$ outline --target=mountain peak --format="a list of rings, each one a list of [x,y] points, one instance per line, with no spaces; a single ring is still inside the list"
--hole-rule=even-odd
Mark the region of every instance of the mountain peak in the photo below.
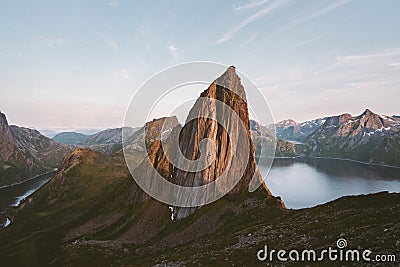
[[[366,116],[377,115],[369,109],[368,108],[361,114]]]
[[[0,132],[4,132],[8,127],[8,124],[7,119],[5,115],[5,114],[0,111]]]
[[[183,127],[174,127],[166,141],[166,146],[161,146],[160,140],[155,140],[151,145],[148,158],[150,162],[144,160],[135,171],[133,176],[145,174],[151,182],[156,172],[167,180],[183,187],[195,187],[202,186],[214,181],[219,180],[210,195],[196,194],[187,198],[179,192],[175,194],[181,198],[184,203],[183,207],[173,207],[174,218],[178,220],[185,217],[194,212],[198,208],[189,208],[192,202],[208,198],[213,195],[217,196],[226,188],[231,188],[227,195],[234,196],[246,192],[253,177],[261,179],[255,158],[255,150],[251,138],[248,108],[244,88],[234,66],[231,66],[202,93],[191,109]],[[191,161],[198,160],[199,171],[193,171],[185,167],[190,164],[177,156],[181,154]],[[214,144],[214,149],[203,150],[201,142],[208,139],[210,144]],[[208,167],[201,168],[203,160],[213,158]],[[184,168],[175,166],[172,162],[186,164]],[[171,152],[171,157],[167,158],[164,151]],[[233,185],[232,181],[237,178],[238,182]],[[224,128],[224,125],[228,125],[229,130]],[[214,99],[219,101],[208,101],[208,99]],[[267,195],[271,194],[267,188]],[[151,186],[157,186],[154,182]],[[217,179],[222,176],[226,178]],[[180,153],[176,153],[179,148]],[[217,104],[222,102],[223,105]]]
[[[286,119],[284,120],[283,120],[279,122],[276,124],[278,127],[281,126],[285,126],[287,127],[297,125],[298,123],[292,119]]]
[[[227,68],[227,69],[220,77],[215,80],[214,81],[210,87],[204,92],[202,92],[208,94],[205,92],[211,93],[213,93],[209,91],[215,91],[213,90],[209,90],[215,88],[216,94],[220,94],[222,90],[223,91],[229,91],[233,92],[238,95],[244,100],[246,101],[246,96],[244,88],[241,82],[241,80],[236,71],[236,70],[235,66],[231,66]],[[206,95],[210,97],[210,94]],[[206,96],[202,94],[201,96]]]
[[[221,75],[221,77],[226,75],[230,77],[237,77],[238,79],[238,76],[236,72],[236,67],[232,65],[230,66],[229,66],[225,72]]]

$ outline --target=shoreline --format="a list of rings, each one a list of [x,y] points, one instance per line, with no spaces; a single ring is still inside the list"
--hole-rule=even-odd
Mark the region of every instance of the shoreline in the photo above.
[[[26,180],[20,182],[12,183],[14,184],[0,186],[0,190],[1,189],[14,186],[25,183],[26,182],[30,181],[44,175],[51,174],[49,173],[55,172],[53,173],[57,172],[58,169],[56,170],[49,171],[41,174],[39,174]]]
[[[275,157],[273,158],[280,159],[299,159],[303,158],[314,159],[323,159],[334,160],[347,161],[356,163],[360,163],[366,165],[371,165],[376,166],[389,168],[393,168],[400,169],[400,166],[396,166],[384,164],[374,163],[366,162],[352,159],[340,158],[328,157],[310,156],[294,156],[292,157]]]

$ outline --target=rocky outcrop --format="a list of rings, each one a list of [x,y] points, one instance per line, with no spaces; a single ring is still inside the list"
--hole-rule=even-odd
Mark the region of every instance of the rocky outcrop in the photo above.
[[[17,145],[7,121],[5,114],[4,114],[0,112],[0,159],[3,161],[8,161],[13,154],[14,154],[16,149],[17,149]]]
[[[234,196],[246,192],[252,178],[261,179],[255,158],[255,150],[251,139],[250,126],[247,103],[244,89],[233,65],[220,77],[213,82],[200,96],[189,113],[188,118],[183,128],[179,125],[174,128],[163,146],[161,141],[157,140],[150,146],[148,158],[152,165],[141,164],[132,175],[145,175],[149,180],[149,184],[153,183],[153,175],[160,174],[166,179],[176,184],[187,187],[201,186],[216,181],[222,174],[225,179],[220,179],[215,194],[230,186],[234,177],[240,174],[238,183],[229,191],[228,196]],[[195,172],[188,170],[187,166],[180,166],[182,159],[178,157],[177,149],[179,149],[184,157],[192,162],[206,156],[214,159],[207,167]],[[189,208],[173,207],[173,216],[178,220],[194,212],[197,208]],[[196,198],[205,196],[189,196],[187,205]],[[231,130],[230,135],[223,125],[229,125]],[[174,141],[179,139],[179,148],[173,145]],[[208,146],[201,147],[204,140],[208,140]],[[201,166],[203,161],[197,161],[194,166]],[[168,159],[164,150],[168,150],[170,156]],[[246,151],[245,145],[249,145]],[[174,161],[172,165],[169,160]]]
[[[245,92],[239,77],[235,72],[235,68],[232,65],[224,74],[213,82],[207,90],[202,93],[189,113],[189,118],[197,118],[186,122],[180,133],[179,140],[180,149],[185,157],[192,160],[200,157],[200,144],[202,140],[207,139],[211,140],[215,147],[213,158],[215,159],[211,165],[205,170],[195,173],[184,171],[177,169],[174,175],[174,181],[182,185],[187,186],[202,185],[215,180],[227,169],[228,176],[233,177],[235,174],[240,172],[238,165],[230,165],[230,161],[235,162],[246,162],[245,170],[239,182],[230,192],[230,194],[237,194],[241,192],[246,191],[249,184],[254,175],[259,176],[250,131],[250,124],[246,97]],[[205,101],[201,98],[213,99],[220,101],[227,106],[221,106]],[[242,138],[246,138],[249,143],[249,150],[248,154],[241,152],[246,151],[244,142],[240,142]],[[231,151],[232,140],[236,140],[238,146],[235,151]],[[222,125],[231,125],[231,137]],[[241,121],[235,121],[234,115],[238,115]],[[244,128],[239,127],[241,122],[244,126]],[[232,114],[228,111],[230,108],[234,114]]]
[[[275,157],[297,157],[298,155],[297,149],[296,148],[296,144],[293,143],[285,140],[279,140],[277,141]]]
[[[124,149],[132,149],[141,151],[145,151],[150,148],[151,143],[157,140],[164,140],[168,138],[173,128],[179,124],[178,120],[176,116],[169,117],[164,117],[156,119],[146,123],[145,125],[135,132],[130,136],[125,137],[124,144]]]

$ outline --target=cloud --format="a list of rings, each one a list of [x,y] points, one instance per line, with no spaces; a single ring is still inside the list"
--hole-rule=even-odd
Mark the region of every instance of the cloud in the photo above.
[[[126,69],[121,69],[120,72],[122,78],[128,80],[132,81],[133,79],[133,78]]]
[[[57,38],[42,38],[35,42],[34,46],[39,47],[49,47],[49,48],[64,44],[64,39],[59,37],[55,37]]]
[[[277,9],[289,2],[291,0],[279,0],[281,1],[276,1],[268,5],[261,10],[247,17],[239,24],[226,32],[219,38],[216,41],[217,44],[223,43],[230,40],[236,33],[248,25],[257,20],[268,14],[276,9]]]
[[[380,112],[390,113],[397,108],[400,95],[398,88],[400,81],[400,68],[396,67],[400,62],[400,49],[387,49],[366,54],[344,55],[325,57],[315,64],[301,64],[282,67],[255,80],[265,94],[271,106],[277,113],[280,120],[293,115],[293,110],[297,110],[296,119],[311,119],[310,114],[316,117],[348,111],[357,113],[366,108],[372,108]]]
[[[236,10],[245,10],[253,8],[264,4],[270,1],[271,0],[261,0],[259,1],[255,0],[245,5],[236,7],[234,4],[233,8]]]
[[[305,40],[300,42],[299,43],[294,45],[289,48],[294,49],[295,49],[306,45],[316,41],[320,39],[322,37],[318,36],[316,37],[315,37],[308,39]]]
[[[166,47],[169,51],[170,53],[175,59],[178,58],[179,55],[178,48],[173,45],[170,45]]]
[[[118,50],[119,47],[118,46],[116,42],[110,38],[108,38],[108,37],[101,34],[98,36],[109,46],[114,50]]]
[[[113,7],[115,7],[119,5],[119,1],[117,0],[111,0],[110,3],[109,1],[107,5]]]
[[[238,46],[241,48],[247,46],[247,45],[252,43],[258,36],[258,34],[254,34],[246,40],[245,40]]]
[[[387,49],[381,52],[368,54],[357,55],[353,55],[343,56],[337,57],[337,61],[340,62],[345,62],[364,61],[370,61],[370,60],[386,58],[390,57],[399,56],[400,54],[400,48],[395,48],[393,49]]]
[[[20,52],[0,52],[0,57],[8,57],[17,56],[21,56],[24,55]]]
[[[321,16],[330,12],[342,6],[347,4],[353,0],[342,0],[340,1],[335,1],[334,3],[327,6],[310,14],[291,21],[282,28],[283,29],[287,29],[297,25],[305,23],[311,20]]]

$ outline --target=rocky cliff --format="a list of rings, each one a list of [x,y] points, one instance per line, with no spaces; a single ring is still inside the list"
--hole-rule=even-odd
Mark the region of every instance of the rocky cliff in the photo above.
[[[255,158],[255,150],[251,138],[249,118],[245,92],[240,80],[233,67],[229,67],[225,73],[211,84],[200,96],[189,113],[188,118],[183,128],[179,125],[172,130],[163,148],[160,140],[153,142],[149,149],[149,159],[152,165],[142,164],[134,171],[133,176],[147,175],[149,180],[157,173],[173,183],[187,187],[201,186],[216,181],[222,174],[224,178],[218,183],[215,192],[217,194],[230,185],[235,176],[240,175],[238,183],[228,192],[228,196],[239,195],[248,191],[248,187],[252,178],[261,179]],[[195,172],[181,166],[175,167],[182,160],[174,157],[178,154],[174,149],[179,149],[187,160],[195,161],[206,156],[214,159],[207,167]],[[194,212],[197,208],[189,208],[173,207],[173,216],[178,220]],[[195,195],[188,197],[187,204],[195,198],[205,197]],[[208,140],[210,147],[202,147],[204,140]],[[172,143],[177,139],[180,147],[175,147]],[[164,150],[168,150],[172,156],[168,159]],[[222,125],[229,125],[231,131],[229,136],[228,130]],[[196,166],[200,166],[202,162],[198,162]],[[169,159],[175,162],[172,165]],[[246,151],[245,145],[249,145]],[[269,195],[269,190],[265,187]],[[232,149],[233,144],[236,148]]]
[[[65,155],[71,150],[70,146],[60,144],[42,135],[37,131],[29,128],[19,127],[13,125],[9,126],[6,117],[3,113],[0,113],[0,185],[5,185],[19,182],[58,167]]]
[[[205,139],[211,140],[215,146],[214,155],[210,156],[215,159],[211,165],[205,170],[195,173],[184,171],[177,169],[174,173],[174,181],[182,185],[187,186],[202,185],[215,180],[226,170],[229,177],[233,177],[236,173],[240,173],[238,162],[246,162],[245,170],[239,182],[230,192],[230,194],[236,194],[246,191],[249,184],[254,175],[259,176],[254,151],[254,146],[251,138],[249,117],[246,96],[244,89],[233,65],[220,77],[213,82],[208,89],[202,93],[189,113],[189,118],[197,118],[193,120],[187,120],[180,133],[179,140],[180,149],[185,157],[189,159],[196,159],[200,157],[200,142]],[[202,98],[219,100],[227,106],[217,104],[217,103],[205,101]],[[244,153],[246,144],[240,140],[247,139],[249,143],[249,151]],[[230,134],[222,125],[230,125],[232,130]],[[232,151],[232,142],[237,141],[236,151]],[[241,121],[236,121],[235,117],[237,114]],[[243,124],[243,128],[238,124]],[[233,162],[236,164],[229,164]]]

